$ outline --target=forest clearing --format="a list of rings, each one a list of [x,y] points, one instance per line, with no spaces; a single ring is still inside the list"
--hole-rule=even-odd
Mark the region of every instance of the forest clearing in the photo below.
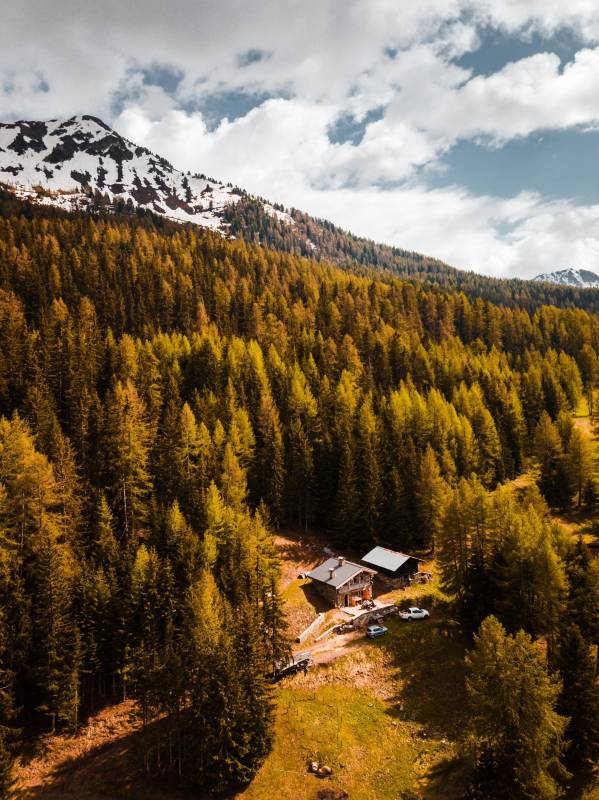
[[[400,797],[428,800],[458,800],[467,781],[461,766],[459,744],[467,713],[463,659],[466,643],[457,626],[447,617],[446,600],[435,578],[432,584],[388,591],[376,597],[387,602],[426,605],[433,610],[432,618],[422,625],[407,625],[395,618],[388,622],[390,636],[374,642],[365,639],[364,630],[330,636],[315,644],[313,637],[295,648],[310,649],[315,663],[309,672],[284,679],[275,689],[277,708],[273,749],[250,786],[235,797],[247,800],[270,800],[276,796],[313,800],[323,785],[347,794],[351,800],[395,800]],[[106,707],[86,723],[75,736],[65,734],[40,738],[30,750],[38,754],[20,768],[20,780],[24,798],[78,798],[82,800],[117,800],[188,800],[197,796],[156,780],[155,771],[150,779],[139,769],[144,750],[141,715],[134,700]],[[299,631],[324,609],[327,616],[315,635],[345,617],[339,609],[329,609],[307,580],[296,577],[321,561],[328,540],[317,534],[286,530],[275,537],[282,564],[281,586],[291,633]],[[569,520],[566,529],[592,543],[597,537],[586,518]],[[325,781],[308,773],[307,763],[315,758],[332,766],[333,776]],[[588,417],[577,418],[588,437],[593,435]],[[513,482],[519,490],[528,483],[529,473]],[[599,789],[586,792],[584,800],[597,800]],[[422,568],[435,572],[435,561],[427,561]]]

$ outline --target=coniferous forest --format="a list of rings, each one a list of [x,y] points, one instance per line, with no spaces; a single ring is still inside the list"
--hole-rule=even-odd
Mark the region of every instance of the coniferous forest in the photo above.
[[[358,271],[147,217],[70,214],[26,206],[5,197],[0,212],[0,794],[9,797],[11,760],[29,730],[74,730],[102,698],[136,697],[148,724],[159,717],[163,723],[151,744],[181,782],[217,792],[250,781],[272,744],[274,699],[270,676],[289,650],[273,532],[283,526],[326,531],[339,550],[364,551],[376,543],[405,551],[434,552],[456,618],[470,639],[468,691],[472,704],[470,798],[554,798],[571,775],[591,772],[599,751],[599,691],[596,677],[599,636],[599,573],[584,543],[569,538],[550,516],[550,509],[595,508],[599,500],[588,444],[571,420],[582,400],[592,412],[599,371],[599,316],[582,309],[543,304],[536,286],[534,302],[495,303],[480,286],[465,292],[404,279],[362,264]],[[519,498],[505,485],[532,464],[538,479]],[[527,695],[526,713],[513,713],[519,692]]]

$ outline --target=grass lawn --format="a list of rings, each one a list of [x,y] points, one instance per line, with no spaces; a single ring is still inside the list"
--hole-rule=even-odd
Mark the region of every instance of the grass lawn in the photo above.
[[[324,684],[315,689],[292,686],[284,687],[279,691],[275,747],[268,760],[243,796],[247,800],[271,800],[275,797],[312,800],[319,789],[326,786],[347,791],[352,800],[395,800],[414,783],[414,763],[418,756],[417,746],[404,727],[396,724],[389,712],[389,703],[379,698],[368,688]],[[312,759],[331,765],[334,773],[330,779],[320,779],[307,772],[307,762]]]
[[[253,782],[239,797],[245,800],[269,800],[276,797],[298,800],[314,800],[319,789],[327,787],[346,791],[352,800],[400,800],[414,790],[422,798],[455,800],[463,789],[459,767],[456,763],[457,741],[464,727],[465,705],[462,638],[445,618],[441,605],[428,620],[409,623],[393,619],[389,623],[389,635],[373,641],[363,639],[363,645],[328,665],[313,668],[306,676],[301,674],[283,681],[276,690],[278,703],[274,749]],[[310,759],[332,766],[333,777],[321,780],[306,771]],[[413,599],[406,594],[406,603]],[[425,596],[418,599],[425,605]]]

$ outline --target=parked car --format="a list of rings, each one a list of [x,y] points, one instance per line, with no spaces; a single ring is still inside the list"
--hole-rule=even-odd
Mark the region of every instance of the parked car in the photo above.
[[[349,623],[344,623],[337,626],[334,630],[335,633],[341,634],[353,631],[355,630],[354,624],[351,622],[347,622]]]
[[[366,636],[372,639],[387,634],[388,628],[378,625],[369,625],[366,630]]]
[[[300,670],[307,672],[308,668],[312,665],[312,657],[310,652],[302,652],[291,656],[286,662],[276,663],[272,678],[276,681],[288,675],[294,674]]]
[[[400,612],[399,615],[400,619],[404,620],[409,621],[428,618],[430,616],[428,611],[426,609],[414,607],[408,609]]]

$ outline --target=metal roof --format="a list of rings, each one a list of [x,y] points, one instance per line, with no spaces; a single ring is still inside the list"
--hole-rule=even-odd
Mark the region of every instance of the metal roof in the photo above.
[[[380,546],[376,546],[361,559],[363,561],[376,567],[392,572],[396,571],[408,560],[416,557],[388,549]]]
[[[344,560],[341,566],[337,557],[328,559],[322,564],[305,574],[315,580],[333,587],[338,588],[359,572],[365,571],[366,567]],[[333,577],[331,579],[330,570],[334,569]],[[372,572],[374,570],[366,570]]]

